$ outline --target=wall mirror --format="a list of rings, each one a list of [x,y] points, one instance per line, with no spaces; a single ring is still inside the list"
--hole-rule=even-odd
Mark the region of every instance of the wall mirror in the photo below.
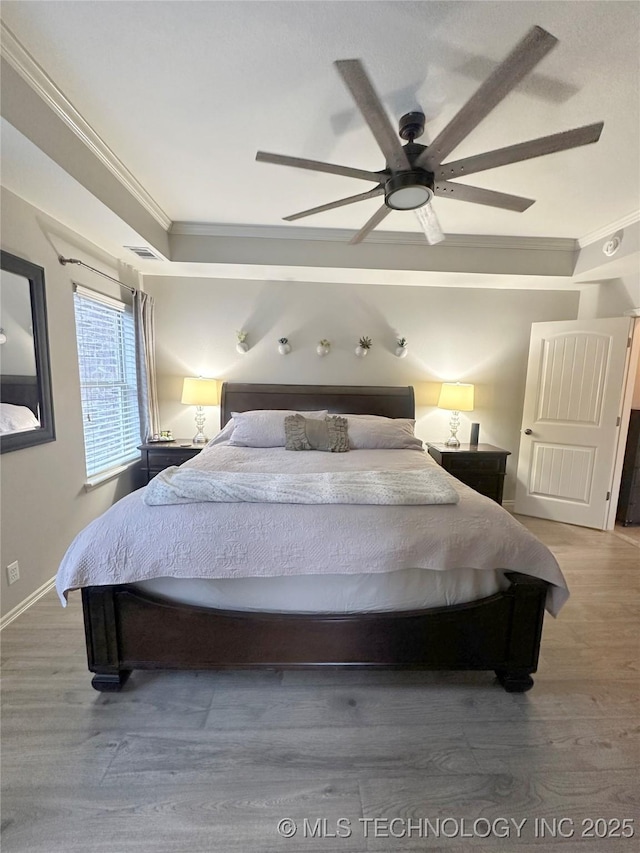
[[[41,444],[55,440],[48,339],[44,270],[40,267],[2,250],[0,254],[0,449],[2,453]]]

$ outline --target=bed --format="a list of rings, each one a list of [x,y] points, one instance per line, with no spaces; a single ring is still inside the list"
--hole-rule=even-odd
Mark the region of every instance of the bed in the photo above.
[[[19,431],[36,429],[40,427],[40,423],[38,419],[39,403],[39,388],[36,376],[10,375],[5,374],[0,377],[0,433],[7,434]]]
[[[459,505],[392,508],[406,524],[385,529],[375,521],[382,507],[325,507],[321,514],[317,507],[279,506],[278,511],[289,519],[282,541],[267,541],[267,523],[263,504],[239,506],[254,535],[230,543],[230,553],[222,548],[235,529],[226,504],[144,508],[146,523],[134,538],[128,521],[143,503],[145,489],[125,497],[80,535],[63,560],[56,585],[63,601],[70,590],[81,588],[89,668],[97,691],[118,691],[135,669],[184,669],[346,667],[493,671],[507,692],[530,690],[537,665],[545,605],[555,614],[569,593],[552,554],[499,506],[443,473],[459,492]],[[303,565],[306,546],[297,548],[296,560],[289,560],[296,524],[299,541],[321,541],[327,528],[353,522],[390,543],[386,553],[357,568],[386,580],[405,571],[431,570],[441,576],[459,567],[445,564],[457,558],[463,567],[494,572],[503,579],[497,591],[463,603],[388,609],[307,612],[286,610],[210,606],[173,598],[145,582],[164,573],[155,569],[150,545],[135,553],[133,539],[161,540],[160,532],[180,509],[182,519],[196,519],[195,533],[178,535],[164,543],[163,561],[178,553],[181,564],[192,562],[186,575],[202,579],[202,553],[223,554],[227,577],[274,574],[281,583],[300,570],[318,580],[312,560],[323,562],[316,544],[308,549],[309,565]],[[309,386],[224,383],[221,400],[221,426],[229,428],[231,413],[261,410],[328,411],[333,414],[372,415],[397,419],[414,418],[415,411],[412,387]],[[350,467],[368,464],[366,454],[384,453],[384,468],[392,456],[408,471],[407,454],[422,466],[428,455],[421,450],[358,450],[352,453],[290,453],[277,446],[264,470],[275,471],[284,459],[304,457],[309,471],[346,464],[336,457],[351,458]],[[259,455],[227,447],[224,440],[184,466],[215,468],[221,458],[236,459],[240,470]],[[428,529],[433,555],[421,566],[414,552],[405,558],[400,551],[401,540],[425,535]],[[102,566],[99,584],[90,568],[98,553]],[[332,566],[338,552],[349,550],[347,539],[343,550],[337,544],[324,563]],[[456,534],[447,540],[443,518],[452,520]],[[468,548],[464,557],[454,558],[453,541]],[[486,515],[494,530],[504,530],[504,546],[496,533],[487,534]],[[252,546],[263,558],[259,568],[245,569],[256,558]],[[479,554],[476,564],[469,548]],[[338,564],[335,581],[343,571]]]

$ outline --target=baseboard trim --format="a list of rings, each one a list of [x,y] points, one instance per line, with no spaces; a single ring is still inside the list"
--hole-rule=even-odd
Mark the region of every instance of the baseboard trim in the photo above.
[[[501,505],[511,513],[515,512],[514,511],[515,504],[515,500],[503,500]]]
[[[0,618],[0,631],[2,630],[46,594],[55,586],[55,576],[48,581],[36,590],[24,600],[10,611],[4,616]]]

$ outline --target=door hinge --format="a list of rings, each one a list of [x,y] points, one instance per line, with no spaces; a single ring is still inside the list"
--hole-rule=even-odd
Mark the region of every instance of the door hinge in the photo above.
[[[630,348],[632,344],[632,337],[628,337],[627,346],[627,348]]]
[[[621,422],[621,418],[619,417],[617,417],[616,424],[617,427],[620,426]]]
[[[609,490],[606,495],[606,501],[609,501],[611,497],[611,493]]]

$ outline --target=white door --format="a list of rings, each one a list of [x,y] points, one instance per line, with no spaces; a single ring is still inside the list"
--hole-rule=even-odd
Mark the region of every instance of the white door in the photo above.
[[[631,319],[622,318],[570,321],[532,324],[516,488],[515,513],[600,529],[605,529],[615,462],[631,326]]]

